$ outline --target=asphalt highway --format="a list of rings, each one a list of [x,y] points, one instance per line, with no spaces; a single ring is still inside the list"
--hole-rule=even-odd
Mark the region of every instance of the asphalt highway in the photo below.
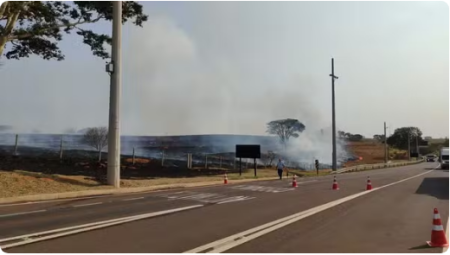
[[[290,179],[233,184],[211,187],[98,197],[85,199],[52,201],[13,205],[0,205],[0,239],[24,235],[25,237],[9,242],[0,242],[0,246],[16,242],[26,242],[49,234],[40,234],[36,237],[27,237],[27,234],[88,224],[92,226],[101,221],[112,220],[127,216],[128,222],[102,228],[83,230],[74,234],[5,249],[6,252],[138,252],[150,253],[163,252],[189,252],[193,251],[208,252],[297,252],[440,252],[441,249],[423,247],[431,235],[433,208],[438,208],[446,229],[449,210],[448,200],[449,192],[448,171],[433,169],[438,166],[432,162],[417,165],[337,175],[339,191],[332,190],[333,176],[298,179],[299,188],[292,188]],[[148,216],[144,219],[131,219],[132,216],[159,212],[165,215]],[[364,192],[368,175],[375,189],[371,192]],[[173,209],[184,210],[167,214],[165,212]],[[360,197],[349,198],[352,194]],[[306,210],[310,215],[302,215]],[[283,223],[289,216],[289,222]],[[269,223],[268,227],[259,227]]]

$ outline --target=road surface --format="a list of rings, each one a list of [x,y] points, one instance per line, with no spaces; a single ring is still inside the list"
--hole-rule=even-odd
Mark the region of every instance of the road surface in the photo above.
[[[333,176],[298,179],[299,188],[291,188],[291,179],[255,182],[243,184],[233,184],[211,187],[99,197],[95,198],[0,206],[0,239],[25,235],[20,239],[4,242],[0,240],[0,247],[19,242],[24,243],[70,231],[80,231],[79,233],[3,249],[7,252],[142,252],[146,253],[169,252],[243,252],[256,253],[261,252],[294,253],[313,252],[440,252],[443,249],[423,247],[431,235],[433,208],[438,208],[445,228],[447,228],[449,187],[448,171],[433,168],[438,166],[432,162],[417,165],[337,175],[340,190],[331,190]],[[26,236],[33,233],[76,226],[84,224],[90,225],[48,234],[40,234],[36,237]],[[120,224],[110,221],[111,226],[102,227],[97,222],[126,217],[126,223]],[[375,190],[365,192],[367,176],[369,175]],[[138,219],[133,215],[142,215],[143,219]]]

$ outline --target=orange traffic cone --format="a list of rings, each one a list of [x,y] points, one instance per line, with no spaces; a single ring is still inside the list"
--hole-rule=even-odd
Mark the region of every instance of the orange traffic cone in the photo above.
[[[433,225],[431,237],[431,241],[427,241],[427,244],[431,247],[448,247],[449,245],[442,225],[440,216],[438,210],[435,208],[434,210]]]
[[[339,188],[336,178],[336,176],[334,176],[334,179],[332,187],[333,190],[339,190]]]
[[[228,181],[227,174],[224,174],[224,184],[228,184]]]
[[[372,184],[369,176],[368,178],[367,176],[368,180],[367,178],[367,183],[366,190],[372,190]]]
[[[297,186],[298,188],[296,177],[296,175],[293,176],[292,187],[296,188]]]

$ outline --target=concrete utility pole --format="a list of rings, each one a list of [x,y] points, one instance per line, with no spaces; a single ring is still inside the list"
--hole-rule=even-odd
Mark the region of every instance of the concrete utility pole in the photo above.
[[[384,122],[384,147],[385,159],[385,163],[389,162],[388,161],[388,153],[387,138],[386,131],[387,127],[386,126],[386,122]]]
[[[338,77],[334,75],[334,59],[333,57],[331,61],[332,67],[332,73],[330,74],[332,81],[332,145],[333,149],[332,150],[332,171],[336,171],[337,169],[337,165],[336,136],[336,126],[335,107],[335,79],[338,79]]]
[[[418,135],[416,132],[416,148],[417,158],[416,158],[418,161],[419,157],[419,146],[418,139]]]
[[[122,1],[113,1],[113,20],[112,43],[112,70],[111,75],[110,98],[109,118],[108,147],[107,181],[109,185],[119,188],[120,186],[120,148],[121,150],[120,141],[120,109],[121,87],[121,68],[122,56],[121,49],[122,27]]]
[[[409,130],[408,133],[408,160],[411,160],[410,153],[411,155],[411,150],[410,146],[411,140],[410,142],[411,138],[411,130]]]

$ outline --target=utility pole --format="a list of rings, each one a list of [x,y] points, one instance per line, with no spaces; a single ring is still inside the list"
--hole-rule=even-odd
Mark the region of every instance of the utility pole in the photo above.
[[[335,79],[338,79],[338,77],[334,75],[334,58],[332,58],[331,61],[332,69],[332,73],[330,74],[332,81],[332,149],[332,171],[336,171],[337,169],[337,160],[336,141],[336,125],[335,106]]]
[[[408,133],[408,160],[411,160],[410,154],[411,154],[410,146],[411,140],[410,142],[411,138],[411,130],[409,130]]]
[[[384,147],[385,159],[385,163],[389,162],[388,161],[388,150],[387,141],[387,137],[386,133],[387,135],[386,128],[387,130],[386,123],[385,121],[384,124]]]
[[[419,158],[419,148],[418,137],[418,133],[416,133],[416,150],[417,156],[416,160],[420,159]]]
[[[110,98],[109,116],[108,147],[107,182],[116,188],[120,188],[120,148],[121,150],[120,141],[120,110],[121,88],[121,73],[122,55],[121,50],[122,28],[122,1],[114,1],[113,4],[112,49],[111,59],[112,69],[110,71],[111,75]]]

